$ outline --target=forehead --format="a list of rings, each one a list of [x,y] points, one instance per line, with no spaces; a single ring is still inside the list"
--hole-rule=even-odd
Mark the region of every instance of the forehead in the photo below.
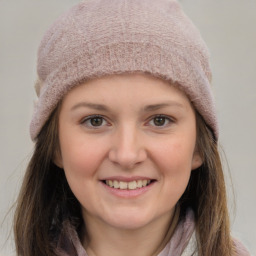
[[[134,104],[141,105],[159,104],[161,102],[172,102],[172,104],[177,103],[176,105],[190,105],[190,102],[186,95],[175,85],[167,81],[144,74],[122,74],[120,75],[113,75],[90,80],[80,85],[75,87],[64,97],[63,102],[65,104],[72,104],[85,101],[91,103],[97,102],[98,103],[110,105],[117,105],[132,104],[131,108]]]

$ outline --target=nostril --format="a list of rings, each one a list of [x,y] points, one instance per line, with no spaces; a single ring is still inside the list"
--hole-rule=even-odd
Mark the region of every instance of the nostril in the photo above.
[[[136,165],[140,164],[146,160],[147,156],[147,154],[144,148],[139,146],[138,145],[137,147],[135,142],[134,145],[130,145],[133,143],[129,142],[131,143],[124,143],[121,145],[114,147],[109,151],[108,156],[109,160],[113,163],[122,167],[122,168],[129,169],[133,168]]]

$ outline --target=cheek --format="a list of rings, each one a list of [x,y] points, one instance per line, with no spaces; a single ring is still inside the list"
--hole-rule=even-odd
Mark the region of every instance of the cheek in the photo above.
[[[61,153],[62,157],[63,167],[68,177],[73,178],[81,179],[81,183],[83,178],[91,177],[95,175],[96,171],[102,160],[104,154],[100,148],[96,143],[90,143],[90,140],[83,141],[81,140],[69,140],[67,137],[65,141],[61,146]]]
[[[163,165],[165,170],[168,170],[179,173],[187,170],[188,171],[190,172],[193,158],[194,148],[194,144],[189,143],[182,140],[173,140],[168,143],[168,141],[161,145],[159,145],[154,149],[155,151],[155,159],[158,163]],[[166,172],[169,173],[169,171]]]
[[[193,144],[186,143],[182,140],[176,140],[178,141],[173,141],[169,143],[166,142],[164,145],[159,145],[159,147],[155,148],[155,161],[158,166],[160,175],[164,181],[165,190],[173,194],[178,196],[176,197],[180,197],[184,191],[188,183],[191,174],[193,154],[194,148]]]
[[[92,198],[95,197],[96,193],[94,193],[95,183],[99,182],[98,181],[97,176],[97,170],[99,167],[101,160],[101,153],[97,146],[88,146],[88,144],[73,141],[73,143],[70,143],[61,145],[63,166],[67,181],[73,193],[80,203],[82,205],[85,207],[90,207]]]

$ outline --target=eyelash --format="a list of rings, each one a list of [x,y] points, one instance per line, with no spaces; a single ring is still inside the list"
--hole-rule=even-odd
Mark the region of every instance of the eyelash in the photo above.
[[[165,127],[170,125],[170,123],[174,123],[174,119],[168,116],[161,114],[157,114],[159,115],[154,115],[154,116],[150,118],[148,123],[153,122],[155,122],[153,121],[157,118],[164,118],[164,125],[159,125],[159,126],[155,124],[153,125],[154,127],[165,128]],[[166,121],[168,122],[166,125]]]
[[[101,125],[97,126],[97,125],[95,126],[91,124],[93,123],[88,124],[87,122],[91,122],[92,120],[97,118],[102,120],[102,122],[106,122],[107,125],[108,123],[105,118],[101,115],[90,115],[92,116],[88,116],[81,121],[81,124],[86,126],[92,129],[99,129],[99,128],[103,126]]]
[[[89,128],[94,129],[98,129],[102,127],[103,126],[110,126],[109,122],[108,122],[104,116],[100,115],[90,115],[92,116],[88,116],[81,121],[81,124],[86,126]],[[163,128],[169,125],[171,124],[169,123],[174,123],[175,120],[174,119],[162,114],[157,114],[159,115],[155,115],[149,118],[149,121],[147,121],[147,126],[150,126],[150,123],[155,121],[154,120],[157,118],[163,118],[164,120],[164,125],[159,125],[153,124],[152,126],[160,128]],[[103,123],[105,122],[105,124],[96,125],[92,125],[92,120],[97,118],[102,120]],[[168,122],[166,125],[166,121]],[[87,123],[88,122],[89,122],[91,123]]]

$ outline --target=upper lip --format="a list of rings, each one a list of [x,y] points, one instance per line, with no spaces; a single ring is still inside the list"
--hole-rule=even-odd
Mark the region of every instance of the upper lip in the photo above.
[[[126,177],[122,176],[110,176],[112,177],[107,177],[100,180],[106,181],[104,180],[113,180],[127,182],[133,181],[144,180],[156,180],[149,177],[141,176]]]

